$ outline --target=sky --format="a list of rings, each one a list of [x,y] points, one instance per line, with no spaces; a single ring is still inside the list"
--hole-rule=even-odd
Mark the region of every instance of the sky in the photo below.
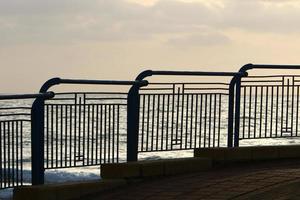
[[[139,72],[146,69],[167,70],[231,71],[236,71],[245,63],[293,64],[300,64],[300,1],[296,0],[83,0],[2,0],[0,4],[0,93],[8,93],[37,92],[43,82],[53,77],[71,78],[133,80]]]

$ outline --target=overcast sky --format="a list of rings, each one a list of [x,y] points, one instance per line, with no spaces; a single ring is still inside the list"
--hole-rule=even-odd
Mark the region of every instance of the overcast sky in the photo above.
[[[28,92],[36,92],[44,81],[52,77],[103,79],[133,79],[141,70],[148,69],[231,71],[237,71],[240,66],[246,63],[300,64],[300,2],[295,0],[128,0],[4,0],[0,2],[0,61],[1,71],[0,75],[1,93]]]

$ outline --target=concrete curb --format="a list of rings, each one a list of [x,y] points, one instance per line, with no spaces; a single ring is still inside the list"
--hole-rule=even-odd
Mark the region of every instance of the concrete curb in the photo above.
[[[219,163],[242,162],[259,161],[268,160],[273,160],[293,158],[300,158],[300,148],[299,144],[294,146],[270,146],[248,147],[225,148],[210,148],[194,149],[194,157],[205,158],[211,158],[214,163]]]
[[[155,177],[172,175],[179,174],[196,172],[206,170],[212,168],[212,160],[209,158],[184,158],[182,159],[169,159],[150,161],[131,162],[127,163],[109,164],[105,164],[101,165],[101,175],[103,179],[140,178]]]
[[[195,172],[212,168],[212,163],[211,159],[205,158],[185,158],[183,159],[174,159],[150,161],[131,162],[127,163],[107,164],[101,165],[101,173],[103,180],[86,182],[52,184],[36,186],[23,186],[14,188],[14,200],[67,200],[83,198],[90,194],[102,192],[118,188],[119,187],[127,185],[130,183],[130,179],[134,179],[165,176],[179,174]]]

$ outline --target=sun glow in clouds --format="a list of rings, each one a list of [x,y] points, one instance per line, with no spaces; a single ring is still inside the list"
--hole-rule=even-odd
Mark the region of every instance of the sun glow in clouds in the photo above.
[[[78,0],[28,0],[24,1],[16,0],[0,1],[0,59],[1,73],[0,78],[1,92],[36,91],[43,82],[49,78],[57,76],[66,77],[133,80],[136,74],[145,69],[178,70],[210,70],[235,71],[242,64],[251,62],[256,63],[272,63],[299,64],[300,38],[300,27],[296,25],[300,23],[300,0],[180,0],[90,0],[86,1]],[[212,66],[223,66],[221,69]],[[32,74],[38,74],[33,79]]]

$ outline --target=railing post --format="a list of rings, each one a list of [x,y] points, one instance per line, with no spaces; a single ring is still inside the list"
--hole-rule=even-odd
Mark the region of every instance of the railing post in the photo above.
[[[31,139],[32,145],[31,143],[32,165],[32,185],[37,185],[44,184],[44,98],[40,97],[37,97],[32,106],[31,115]]]
[[[240,105],[241,87],[241,76],[237,76],[236,78],[235,89],[236,90],[235,95],[235,114],[234,131],[234,147],[238,147],[239,145],[239,139],[240,121]]]
[[[243,76],[247,76],[247,72],[239,72],[239,74],[236,74],[232,79],[230,83],[229,90],[229,103],[228,110],[229,108],[228,115],[228,139],[227,144],[228,142],[228,147],[238,147],[239,145],[239,136],[240,116],[240,105],[241,85],[241,79]]]
[[[139,109],[140,105],[139,90],[139,86],[136,82],[130,89],[128,94],[127,111],[127,160],[128,162],[133,161],[137,161],[138,157],[138,144],[139,124]]]
[[[234,90],[235,86],[236,76],[234,76],[231,81],[230,83],[229,90],[229,97],[228,114],[228,126],[227,145],[229,148],[233,147],[233,135],[234,117],[234,95],[235,97]]]

